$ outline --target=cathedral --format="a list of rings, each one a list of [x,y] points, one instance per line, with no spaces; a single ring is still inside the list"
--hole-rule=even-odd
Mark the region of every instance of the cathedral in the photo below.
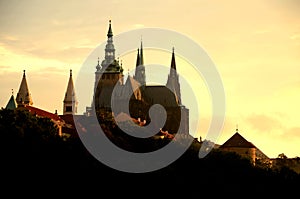
[[[113,34],[110,20],[107,36],[107,43],[105,49],[105,57],[100,66],[99,59],[96,68],[95,77],[94,94],[92,106],[92,110],[95,110],[100,122],[104,120],[123,113],[123,107],[129,106],[129,113],[126,113],[131,117],[140,121],[144,121],[146,125],[151,122],[149,111],[152,106],[156,104],[163,106],[167,114],[166,122],[162,129],[172,134],[178,133],[188,135],[189,133],[189,110],[182,104],[181,97],[179,78],[176,68],[175,53],[173,48],[171,59],[170,71],[165,85],[148,85],[146,79],[146,74],[142,41],[139,49],[137,49],[137,54],[135,72],[133,76],[128,75],[126,80],[124,82],[123,67],[115,57],[115,50],[113,42]],[[111,105],[115,105],[113,111]],[[155,115],[155,117],[160,117],[160,115]]]
[[[96,114],[99,122],[113,122],[115,118],[121,115],[125,115],[132,120],[141,122],[144,125],[150,124],[151,120],[149,113],[150,108],[156,104],[162,105],[167,114],[166,121],[163,127],[157,127],[163,132],[167,132],[171,134],[179,133],[185,135],[189,135],[189,110],[182,104],[179,79],[179,76],[176,70],[176,65],[174,47],[171,58],[170,72],[166,80],[166,85],[148,85],[146,79],[146,73],[144,59],[143,46],[141,41],[140,48],[137,49],[137,54],[135,72],[134,76],[128,76],[124,82],[123,67],[115,57],[115,48],[113,42],[113,34],[110,20],[107,36],[107,43],[105,49],[105,53],[104,60],[100,63],[98,57],[98,64],[96,65],[95,80],[93,91],[93,100],[91,106],[86,108],[86,112],[81,115],[77,114],[78,101],[75,91],[76,89],[73,82],[72,71],[71,69],[63,101],[63,108],[61,116],[55,110],[55,113],[51,113],[42,109],[32,106],[33,102],[26,78],[25,70],[24,69],[22,80],[16,98],[12,95],[6,107],[8,109],[25,109],[40,117],[49,117],[59,128],[59,134],[76,134],[76,129],[74,123],[80,119],[87,118]],[[129,112],[124,112],[123,107],[129,107]],[[161,115],[155,115],[156,119],[161,119]],[[112,104],[116,104],[114,110]]]

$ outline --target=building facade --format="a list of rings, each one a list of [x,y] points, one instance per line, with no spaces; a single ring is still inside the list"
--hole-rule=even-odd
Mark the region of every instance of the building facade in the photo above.
[[[151,121],[149,111],[152,106],[156,104],[163,106],[167,114],[166,122],[162,129],[171,133],[189,134],[189,110],[182,104],[181,97],[179,77],[176,68],[175,53],[173,48],[171,60],[170,72],[166,80],[166,85],[148,85],[146,79],[146,72],[144,62],[144,55],[142,41],[140,47],[137,51],[137,55],[135,73],[132,77],[130,74],[124,82],[123,67],[115,57],[115,50],[113,42],[113,34],[111,24],[110,20],[107,36],[107,43],[105,49],[105,58],[99,65],[99,58],[96,66],[94,90],[94,94],[92,106],[90,110],[95,110],[97,116],[101,121],[109,118],[113,119],[113,117],[124,112],[123,108],[129,105],[129,112],[125,112],[131,117],[143,121],[145,121],[148,125]],[[90,114],[87,107],[87,115]],[[157,115],[153,117],[161,117]]]

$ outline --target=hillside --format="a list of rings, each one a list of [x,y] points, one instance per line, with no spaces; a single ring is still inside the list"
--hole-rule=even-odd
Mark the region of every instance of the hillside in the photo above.
[[[69,187],[84,187],[89,186],[94,187],[95,185],[105,193],[110,186],[131,189],[133,185],[135,189],[159,191],[160,190],[175,190],[179,189],[196,191],[216,189],[220,191],[233,192],[243,192],[251,190],[252,193],[265,193],[280,190],[284,192],[295,192],[300,182],[300,176],[286,167],[275,170],[261,167],[255,167],[246,159],[242,158],[236,154],[213,149],[205,158],[199,159],[198,154],[201,144],[194,139],[188,150],[174,162],[160,170],[144,173],[128,173],[115,170],[101,163],[92,156],[83,145],[78,137],[63,140],[56,133],[56,129],[50,121],[44,118],[37,118],[23,111],[13,111],[2,109],[0,113],[0,123],[2,179],[7,185],[12,184],[17,187],[38,186]],[[124,134],[116,127],[107,135],[115,144],[125,149],[137,152],[147,152],[155,150],[169,143],[172,139],[161,139],[151,138],[139,140]],[[181,139],[176,141],[177,147],[183,147],[184,143]],[[28,184],[29,179],[32,183]]]

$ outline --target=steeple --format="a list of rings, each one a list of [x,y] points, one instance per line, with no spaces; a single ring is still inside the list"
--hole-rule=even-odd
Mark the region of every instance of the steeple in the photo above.
[[[21,105],[32,105],[33,103],[30,92],[29,91],[26,78],[25,70],[23,70],[23,77],[20,85],[19,90],[17,94],[16,101],[19,107],[20,104]]]
[[[140,64],[140,56],[139,49],[137,49],[137,53],[136,66],[137,68]]]
[[[6,106],[6,110],[7,109],[13,110],[17,108],[17,104],[14,97],[13,88],[12,90],[12,94]]]
[[[111,20],[109,20],[109,29],[107,35],[108,39],[110,37],[114,37],[113,36],[111,25]]]
[[[68,83],[67,88],[64,99],[63,104],[63,115],[70,114],[76,114],[77,112],[77,107],[78,103],[75,92],[72,76],[72,70],[70,70],[70,75]]]
[[[113,34],[111,20],[109,20],[109,25],[107,35],[107,43],[105,47],[105,54],[104,59],[101,63],[101,67],[99,64],[99,57],[98,60],[98,64],[96,67],[95,77],[94,92],[94,96],[93,98],[91,107],[95,107],[96,101],[100,99],[96,99],[96,93],[101,93],[101,97],[102,98],[107,98],[105,102],[101,105],[105,104],[105,106],[109,104],[110,104],[110,98],[109,98],[102,96],[107,94],[103,93],[102,92],[102,88],[107,88],[109,87],[108,91],[111,92],[114,87],[116,83],[121,83],[119,84],[123,85],[123,69],[122,64],[119,63],[119,59],[117,60],[116,61],[115,54],[115,48],[113,42]]]
[[[172,49],[172,55],[171,64],[171,68],[175,70],[176,72],[176,64],[175,59],[174,46]]]
[[[140,65],[144,65],[143,51],[143,47],[142,42],[141,40],[140,54]]]
[[[166,85],[175,95],[178,105],[181,105],[181,95],[180,88],[179,77],[177,73],[176,66],[175,55],[174,50],[174,46],[172,50],[172,54],[171,63],[170,72],[168,76],[167,84]]]
[[[143,47],[142,42],[141,40],[141,44],[140,51],[138,48],[137,57],[136,64],[136,68],[135,72],[134,79],[140,83],[140,85],[144,85],[145,87],[146,83],[145,68],[144,64],[143,51]]]
[[[108,67],[108,70],[113,69],[112,63],[113,65],[115,61],[116,63],[115,56],[115,50],[113,42],[113,36],[111,24],[111,20],[109,20],[109,27],[107,35],[107,43],[105,49],[105,59],[102,61],[101,66],[105,68]]]

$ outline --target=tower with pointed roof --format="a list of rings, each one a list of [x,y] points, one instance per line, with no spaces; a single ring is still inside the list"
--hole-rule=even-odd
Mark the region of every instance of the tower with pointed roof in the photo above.
[[[171,62],[170,73],[169,73],[166,86],[175,94],[176,98],[178,104],[181,105],[181,93],[180,88],[179,77],[176,69],[176,65],[174,49],[173,47],[172,52],[172,57]]]
[[[181,95],[181,91],[180,87],[179,76],[177,72],[176,66],[175,53],[174,46],[172,49],[172,56],[171,61],[170,70],[167,81],[166,86],[169,89],[174,93],[176,100],[177,103],[180,108],[181,112],[181,124],[179,130],[179,132],[189,132],[189,109],[188,109],[182,104]]]
[[[33,103],[31,95],[31,92],[30,94],[26,78],[25,70],[23,70],[23,77],[20,85],[19,90],[17,94],[16,101],[18,106],[30,105],[34,104]]]
[[[12,90],[12,94],[6,106],[6,109],[13,110],[17,108],[17,104],[15,98],[14,97],[13,88]]]
[[[70,70],[70,75],[68,83],[66,93],[65,91],[65,96],[63,102],[63,115],[72,114],[74,114],[73,115],[77,113],[77,109],[78,103],[75,92],[73,80],[72,75],[72,70]]]
[[[139,82],[142,87],[146,86],[146,76],[144,63],[143,50],[142,41],[141,44],[140,51],[138,48],[137,56],[135,72],[134,79]]]
[[[115,50],[113,42],[113,34],[111,24],[111,20],[109,20],[109,26],[107,36],[107,43],[105,49],[105,57],[103,61],[101,62],[101,66],[98,64],[96,67],[96,76],[94,92],[94,97],[92,105],[93,106],[110,108],[111,95],[108,94],[113,92],[114,87],[117,83],[121,85],[123,85],[124,84],[123,79],[123,70],[122,66],[119,62],[119,60],[116,60],[115,55]]]

